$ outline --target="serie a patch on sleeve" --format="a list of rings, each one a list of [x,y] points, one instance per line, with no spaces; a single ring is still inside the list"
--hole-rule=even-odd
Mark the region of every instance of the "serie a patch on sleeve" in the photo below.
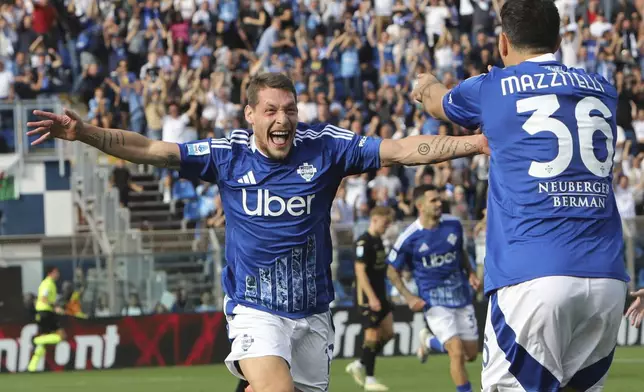
[[[198,143],[187,144],[187,149],[188,155],[193,156],[200,156],[210,154],[210,146],[209,146],[208,142],[196,142]]]

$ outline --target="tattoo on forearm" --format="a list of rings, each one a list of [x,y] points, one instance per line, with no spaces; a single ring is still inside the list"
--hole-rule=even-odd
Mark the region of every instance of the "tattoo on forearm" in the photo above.
[[[425,143],[421,143],[418,147],[418,153],[422,155],[427,155],[430,151],[431,150],[429,144]]]
[[[107,140],[106,133],[108,132],[104,131],[103,132],[102,142],[102,146],[101,150],[104,151],[106,150],[106,138]]]
[[[479,148],[476,145],[466,142],[464,144],[464,148],[466,152],[474,152],[476,149],[478,152]]]
[[[87,135],[88,140],[87,141],[88,144],[93,146],[96,147],[101,144],[101,135],[94,133]]]
[[[162,167],[166,168],[170,168],[179,167],[180,163],[180,157],[175,154],[171,153],[164,158],[164,159],[162,163]]]
[[[430,147],[433,149],[435,149],[436,145],[445,137],[443,136],[439,136],[437,137],[432,139],[431,144],[430,142]]]
[[[450,138],[448,142],[445,143],[444,147],[444,151],[445,153],[449,153],[452,149],[453,146],[455,142],[454,138]],[[443,151],[440,152],[443,153]]]
[[[438,139],[436,149],[439,150],[439,154],[443,154],[444,152],[445,145],[447,142],[446,137],[444,136],[439,136]]]
[[[108,132],[109,138],[109,147],[111,148],[112,146],[113,136],[111,132]]]
[[[459,145],[460,145],[460,142],[457,141],[456,140],[455,145],[452,151],[452,157],[456,157]]]

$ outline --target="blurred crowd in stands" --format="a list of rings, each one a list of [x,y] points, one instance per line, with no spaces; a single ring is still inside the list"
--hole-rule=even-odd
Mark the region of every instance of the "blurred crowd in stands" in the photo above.
[[[419,72],[434,72],[448,87],[486,71],[489,65],[502,67],[496,46],[500,29],[499,11],[504,0],[13,0],[0,6],[0,99],[31,98],[40,94],[68,93],[87,106],[87,121],[106,127],[119,127],[170,142],[185,142],[201,138],[225,137],[233,129],[247,126],[242,119],[246,85],[253,74],[265,71],[288,73],[295,83],[301,122],[329,122],[363,135],[398,139],[410,135],[467,135],[471,131],[435,120],[419,110],[409,97],[412,81]],[[625,219],[644,213],[644,85],[641,72],[644,65],[644,0],[555,0],[562,17],[562,44],[557,56],[565,65],[593,71],[614,82],[620,96],[617,111],[618,136],[615,157],[615,188],[619,211]],[[432,183],[441,187],[445,211],[465,221],[485,219],[489,159],[483,155],[429,166],[381,168],[378,172],[346,178],[333,204],[332,219],[335,224],[362,227],[373,205],[393,206],[399,219],[412,219],[416,212],[409,198],[414,185]],[[165,202],[184,202],[184,219],[200,227],[222,227],[225,223],[217,186],[180,180],[172,172],[162,172]],[[121,165],[112,178],[126,206],[129,190],[138,191]],[[486,230],[480,224],[474,238]]]

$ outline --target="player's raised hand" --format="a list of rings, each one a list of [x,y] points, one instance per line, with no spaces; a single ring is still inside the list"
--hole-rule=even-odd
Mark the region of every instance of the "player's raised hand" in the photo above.
[[[639,327],[641,323],[644,318],[644,289],[637,290],[639,291],[629,293],[632,296],[636,298],[631,304],[626,312],[626,317],[630,319],[631,325]]]
[[[407,299],[407,303],[409,307],[413,312],[417,312],[423,310],[426,304],[424,300],[423,301],[420,297],[414,296],[412,296]]]
[[[412,91],[411,96],[416,102],[422,103],[424,99],[429,92],[431,86],[440,83],[434,75],[430,73],[423,74],[419,74],[416,80],[416,83]]]
[[[70,141],[76,140],[79,134],[83,129],[83,121],[76,113],[68,109],[64,109],[64,114],[57,114],[50,112],[35,110],[32,113],[43,120],[26,123],[29,128],[36,128],[27,132],[28,136],[38,135],[41,136],[30,144],[35,145],[42,143],[49,138],[57,138]]]

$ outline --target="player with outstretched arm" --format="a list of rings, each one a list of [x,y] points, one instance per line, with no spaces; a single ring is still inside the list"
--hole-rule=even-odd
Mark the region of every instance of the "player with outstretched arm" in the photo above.
[[[390,280],[403,296],[412,310],[424,310],[426,322],[432,330],[433,335],[425,328],[420,333],[420,343],[418,355],[422,363],[426,361],[430,350],[448,353],[450,360],[450,374],[458,392],[472,392],[472,388],[465,365],[465,361],[475,361],[478,351],[478,327],[472,302],[473,298],[470,285],[477,291],[481,283],[470,265],[469,258],[464,246],[462,225],[457,218],[447,215],[442,215],[442,202],[437,188],[432,185],[420,185],[413,190],[413,199],[418,211],[418,219],[401,233],[390,252],[388,274]],[[405,268],[411,270],[419,290],[419,298],[408,291],[398,272]]]
[[[429,74],[421,77],[413,95],[432,116],[473,129],[479,127],[488,138],[491,151],[487,216],[487,245],[484,279],[486,294],[490,296],[484,339],[482,382],[484,391],[557,391],[565,388],[572,391],[601,390],[612,359],[624,308],[628,281],[624,260],[622,228],[612,188],[613,157],[615,150],[617,93],[612,84],[600,75],[566,67],[554,55],[560,44],[560,16],[553,0],[507,0],[500,11],[502,30],[498,48],[506,68],[491,68],[489,73],[470,78],[449,90]]]
[[[396,164],[412,165],[433,163],[487,151],[487,141],[483,135],[458,137],[436,136],[415,136],[393,141],[361,136],[329,124],[311,125],[299,123],[295,89],[292,81],[282,74],[266,73],[252,77],[247,90],[248,103],[243,112],[251,130],[233,130],[228,138],[202,140],[181,144],[150,140],[136,133],[117,129],[107,129],[85,124],[78,115],[68,110],[63,114],[34,111],[42,120],[27,124],[34,128],[28,135],[42,135],[34,143],[53,137],[86,143],[114,156],[139,164],[147,164],[179,170],[181,177],[196,178],[218,184],[226,217],[226,265],[222,277],[225,294],[225,308],[232,347],[225,364],[234,375],[248,380],[254,392],[293,392],[294,388],[303,392],[322,392],[328,389],[334,337],[329,304],[334,298],[330,267],[331,261],[330,208],[340,182],[346,176]]]

